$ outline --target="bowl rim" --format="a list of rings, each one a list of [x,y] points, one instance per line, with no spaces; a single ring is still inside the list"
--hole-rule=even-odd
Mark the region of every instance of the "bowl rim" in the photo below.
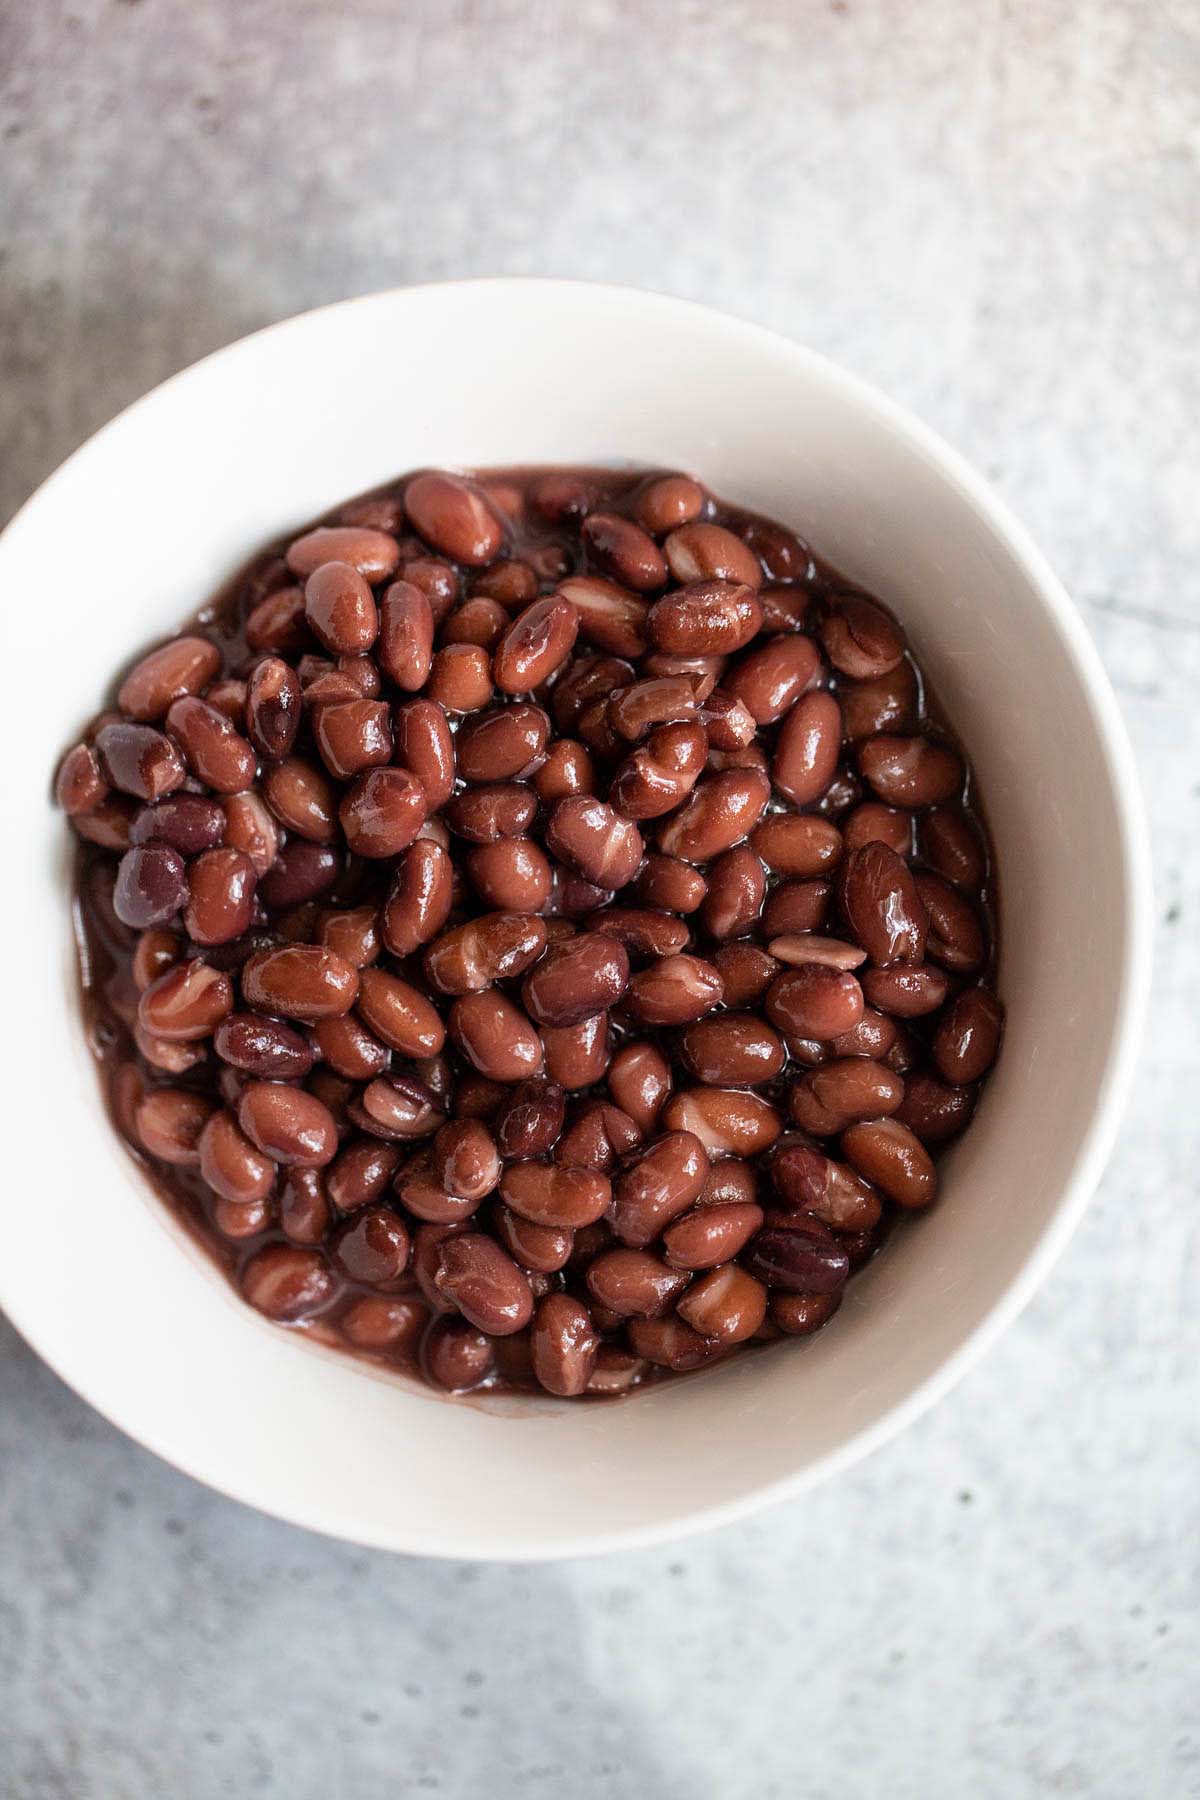
[[[531,302],[572,303],[702,318],[708,329],[800,366],[935,466],[1006,549],[1057,631],[1102,746],[1102,770],[1113,797],[1125,922],[1122,968],[1109,1043],[1091,1114],[1061,1192],[1022,1268],[943,1362],[882,1415],[794,1473],[756,1485],[734,1499],[681,1511],[668,1519],[560,1540],[549,1550],[511,1537],[455,1534],[406,1542],[402,1518],[394,1532],[364,1530],[362,1521],[261,1491],[259,1480],[216,1479],[195,1459],[165,1448],[157,1433],[129,1424],[120,1401],[93,1393],[86,1361],[48,1354],[38,1343],[37,1321],[24,1317],[20,1296],[6,1289],[0,1262],[0,1306],[17,1331],[63,1382],[127,1437],[204,1485],[280,1520],[330,1537],[392,1552],[445,1558],[532,1563],[651,1547],[730,1524],[814,1488],[889,1442],[947,1394],[1018,1316],[1049,1273],[1082,1216],[1111,1152],[1128,1097],[1144,1027],[1152,968],[1153,896],[1149,831],[1132,746],[1109,679],[1083,619],[1032,537],[989,483],[936,430],[869,381],[783,333],[696,301],[627,285],[539,276],[483,276],[379,289],[293,314],[227,343],[155,385],[101,426],[44,478],[0,533],[0,565],[9,541],[76,463],[168,390],[203,381],[210,365],[253,355],[262,344],[329,315],[392,306],[454,290],[471,290],[484,305],[489,295],[521,289]]]

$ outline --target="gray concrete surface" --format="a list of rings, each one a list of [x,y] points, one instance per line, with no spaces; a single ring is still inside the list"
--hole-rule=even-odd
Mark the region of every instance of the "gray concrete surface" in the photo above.
[[[0,32],[0,518],[112,411],[193,358],[257,325],[324,300],[393,283],[478,272],[540,272],[619,279],[695,296],[783,329],[841,358],[919,410],[992,475],[1060,566],[1100,644],[1134,734],[1154,820],[1161,924],[1152,1018],[1137,1093],[1103,1190],[1057,1272],[1010,1335],[935,1413],[861,1468],[806,1500],[676,1549],[530,1571],[421,1564],[323,1542],[216,1498],[128,1443],[62,1388],[12,1332],[0,1328],[0,1789],[6,1800],[237,1796],[578,1795],[581,1800],[850,1800],[1077,1795],[1163,1800],[1200,1792],[1198,1595],[1197,1018],[1200,1007],[1200,359],[1200,16],[1192,0],[869,0],[642,0],[297,0],[6,0]]]

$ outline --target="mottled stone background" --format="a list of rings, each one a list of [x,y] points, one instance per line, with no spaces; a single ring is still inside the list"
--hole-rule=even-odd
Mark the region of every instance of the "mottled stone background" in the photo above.
[[[723,0],[327,0],[7,0],[0,8],[0,518],[113,411],[194,358],[260,324],[323,301],[384,285],[481,272],[533,272],[624,280],[704,299],[828,350],[914,407],[991,474],[1060,567],[1103,651],[1136,742],[1155,827],[1160,928],[1155,998],[1135,1101],[1102,1191],[1055,1275],[998,1349],[926,1420],[850,1475],[755,1522],[671,1549],[536,1570],[421,1563],[330,1544],[221,1500],[120,1438],[0,1325],[0,1791],[6,1800],[157,1800],[161,1797],[579,1796],[581,1800],[944,1800],[1065,1794],[1155,1800],[1200,1793],[1196,1610],[1198,1532],[1197,1057],[1200,1005],[1200,359],[1200,16],[1194,0]]]

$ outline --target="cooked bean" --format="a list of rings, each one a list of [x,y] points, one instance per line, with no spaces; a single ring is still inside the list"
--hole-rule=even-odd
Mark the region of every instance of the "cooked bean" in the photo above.
[[[302,1079],[312,1067],[315,1059],[312,1048],[300,1034],[280,1021],[252,1012],[229,1014],[216,1027],[213,1041],[217,1055],[230,1066],[258,1079],[287,1081]]]
[[[582,1167],[608,1173],[641,1142],[642,1133],[632,1118],[620,1108],[602,1099],[591,1099],[578,1105],[554,1150],[554,1160],[564,1166]]]
[[[858,979],[851,972],[821,963],[807,963],[787,970],[773,981],[765,996],[765,1009],[770,1022],[786,1036],[827,1041],[853,1028],[863,1013],[863,990]]]
[[[253,864],[243,853],[232,848],[206,850],[192,862],[187,875],[187,896],[184,912],[184,921],[190,936],[197,944],[210,945],[226,943],[243,936],[253,921],[256,880]]]
[[[760,819],[770,796],[770,782],[757,768],[713,774],[700,782],[690,798],[658,831],[659,850],[691,863],[705,863],[746,838]]]
[[[774,872],[789,877],[815,876],[835,866],[841,858],[843,844],[842,833],[834,823],[818,816],[780,813],[765,817],[751,832],[750,843],[756,855]]]
[[[875,680],[890,673],[903,659],[905,648],[904,639],[894,621],[879,607],[862,595],[846,592],[838,596],[822,622],[821,635],[826,655],[833,667],[854,680]]]
[[[463,1316],[455,1316],[435,1319],[428,1329],[422,1347],[422,1367],[429,1381],[451,1392],[466,1392],[478,1386],[493,1372],[495,1353],[491,1339],[471,1325]]]
[[[589,1264],[586,1277],[589,1292],[605,1309],[621,1318],[663,1316],[687,1285],[688,1275],[667,1266],[644,1249],[618,1247],[604,1252]]]
[[[361,970],[356,1005],[363,1022],[379,1038],[409,1058],[436,1056],[444,1046],[446,1034],[441,1018],[433,1004],[413,986],[396,976],[376,967]]]
[[[385,858],[396,856],[413,842],[425,821],[428,809],[426,795],[419,781],[405,769],[390,768],[371,768],[357,778],[340,804],[339,813],[342,828],[351,850],[364,858]]]
[[[701,1203],[668,1226],[662,1237],[668,1263],[675,1269],[690,1271],[711,1268],[734,1259],[763,1224],[763,1208],[752,1200],[736,1200],[726,1204],[706,1204],[702,1191]]]
[[[933,1041],[933,1058],[940,1072],[949,1083],[960,1085],[977,1081],[989,1070],[998,1052],[1004,1015],[995,997],[984,987],[974,987],[956,996],[940,1020]]]
[[[639,656],[646,650],[646,621],[649,609],[646,601],[615,582],[594,576],[573,576],[560,582],[556,592],[558,597],[570,603],[578,616],[580,634],[600,649],[617,656]]]
[[[881,1217],[881,1202],[871,1186],[845,1165],[804,1143],[784,1139],[776,1146],[771,1159],[771,1175],[776,1190],[787,1207],[801,1211],[840,1231],[871,1230]]]
[[[473,843],[486,844],[524,835],[537,811],[535,797],[528,787],[513,782],[481,785],[458,794],[443,810],[443,816],[451,831]]]
[[[260,881],[272,868],[279,854],[280,842],[279,827],[260,796],[252,791],[226,797],[221,804],[225,819],[225,840],[228,845],[242,851],[250,860]]]
[[[159,928],[150,928],[141,933],[132,958],[131,971],[134,984],[140,994],[146,990],[159,975],[179,961],[183,953],[183,940],[175,933]]]
[[[696,717],[697,703],[695,690],[691,682],[682,676],[647,678],[619,689],[608,703],[608,720],[617,735],[631,742],[639,741],[656,725],[690,721]]]
[[[712,962],[687,954],[679,954],[659,959],[629,979],[627,1008],[641,1023],[658,1027],[678,1025],[699,1019],[722,1002],[723,982]]]
[[[185,695],[201,693],[217,675],[221,666],[221,653],[209,639],[185,634],[151,652],[134,665],[119,688],[117,703],[121,711],[130,718],[143,723],[155,722],[164,718],[173,701]]]
[[[766,1285],[734,1263],[727,1263],[711,1270],[692,1283],[677,1305],[678,1315],[703,1336],[716,1339],[724,1344],[740,1343],[755,1335],[766,1316],[768,1295]]]
[[[434,1173],[447,1192],[460,1198],[480,1200],[498,1185],[502,1168],[496,1140],[481,1122],[467,1119],[451,1121],[440,1129],[435,1139],[431,1154]]]
[[[245,1265],[240,1276],[241,1290],[250,1304],[273,1320],[291,1322],[310,1317],[324,1309],[336,1294],[336,1281],[324,1257],[316,1250],[276,1244],[260,1249]]]
[[[865,998],[873,1008],[890,1015],[906,1018],[923,1016],[935,1011],[945,1003],[949,989],[947,978],[939,968],[926,964],[894,964],[885,968],[873,968],[862,971],[860,979]]]
[[[421,1139],[432,1135],[445,1121],[445,1115],[432,1091],[417,1078],[393,1072],[370,1082],[359,1099],[348,1108],[351,1118],[366,1133],[388,1139],[405,1141]]]
[[[553,1148],[561,1132],[565,1115],[565,1094],[557,1082],[543,1079],[522,1082],[503,1098],[494,1119],[495,1139],[505,1163],[544,1156]]]
[[[142,847],[131,847],[121,859],[112,893],[112,904],[117,918],[122,924],[139,931],[155,925],[164,924],[175,917],[187,896],[187,884],[183,859],[176,850],[164,843],[152,843]]]
[[[407,1297],[376,1295],[364,1295],[354,1302],[337,1322],[339,1330],[355,1348],[379,1352],[388,1351],[406,1363],[414,1360],[430,1317],[429,1311],[417,1301]]]
[[[761,626],[762,610],[754,587],[732,579],[698,579],[653,603],[646,621],[648,637],[658,650],[673,655],[725,655],[741,649],[753,638]]]
[[[644,1248],[675,1218],[690,1208],[700,1193],[708,1167],[704,1145],[690,1128],[671,1129],[634,1154],[614,1185],[613,1228],[622,1241],[636,1248]],[[667,1114],[674,1103],[668,1101]]]
[[[608,1178],[597,1171],[563,1167],[539,1161],[520,1161],[506,1166],[500,1182],[500,1196],[513,1212],[535,1224],[575,1231],[600,1219],[608,1209],[613,1196]]]
[[[257,654],[269,653],[293,655],[312,645],[306,618],[304,590],[298,586],[289,586],[278,590],[266,597],[250,611],[246,619],[244,628],[247,645],[250,651]]]
[[[403,957],[411,954],[438,934],[448,917],[453,895],[453,873],[449,856],[441,846],[427,840],[417,840],[398,855],[391,886],[380,917],[380,935],[385,946],[394,955]]]
[[[553,854],[586,879],[606,888],[619,888],[631,881],[643,856],[643,840],[635,824],[621,817],[605,802],[592,796],[572,796],[557,802],[551,812],[545,832],[545,842]]]
[[[344,859],[335,849],[294,836],[284,846],[258,883],[258,898],[271,909],[298,907],[324,893],[335,883]]]
[[[637,1356],[676,1372],[693,1370],[715,1360],[724,1353],[724,1347],[718,1342],[703,1337],[677,1316],[658,1319],[641,1319],[629,1321],[628,1332],[630,1343]]]
[[[350,563],[332,560],[316,567],[305,582],[305,614],[309,627],[327,650],[336,655],[358,656],[370,649],[379,634],[380,625],[379,614],[370,584]]]
[[[607,1086],[616,1104],[633,1119],[644,1135],[652,1130],[672,1087],[670,1065],[660,1049],[653,1043],[636,1041],[623,1044],[615,1053],[607,1071]]]
[[[572,1091],[595,1084],[603,1079],[608,1065],[608,1013],[603,1012],[589,1016],[574,1024],[559,1027],[543,1026],[541,1032],[547,1075],[565,1088]]]
[[[482,568],[495,559],[503,544],[503,527],[484,495],[478,488],[460,477],[438,471],[419,475],[408,482],[404,494],[405,511],[412,526],[433,548],[456,562]]]
[[[797,805],[807,805],[819,798],[831,780],[837,767],[842,737],[842,717],[837,699],[826,691],[813,691],[803,695],[787,713],[777,738],[772,770],[775,786]]]
[[[353,1081],[365,1081],[383,1073],[392,1061],[390,1046],[370,1032],[355,1013],[351,1012],[323,1019],[312,1026],[311,1034],[322,1061],[339,1075]]]
[[[783,1041],[765,1022],[750,1013],[722,1012],[716,1016],[688,1025],[681,1035],[680,1050],[683,1062],[695,1079],[705,1084],[720,1087],[748,1086],[771,1081],[782,1071],[786,1055]]]
[[[748,943],[724,945],[715,954],[713,961],[723,983],[725,1005],[732,1007],[744,1007],[759,999],[779,972],[780,966],[777,960],[761,947]]]
[[[838,1294],[844,1285],[849,1273],[849,1258],[832,1233],[814,1219],[803,1219],[798,1215],[793,1224],[765,1227],[752,1239],[743,1259],[744,1265],[770,1288],[803,1294]]]
[[[691,583],[715,580],[744,584],[756,589],[762,584],[763,575],[757,557],[734,532],[718,525],[696,521],[681,526],[671,532],[664,543],[664,552],[672,574],[679,583]]]
[[[279,1163],[308,1167],[322,1167],[332,1160],[337,1148],[337,1131],[332,1115],[316,1097],[299,1087],[280,1082],[252,1081],[243,1090],[238,1107],[238,1122],[243,1132],[263,1153]]]
[[[191,773],[217,794],[238,794],[250,787],[256,773],[256,757],[252,747],[225,715],[195,696],[187,696],[173,702],[167,714],[167,727],[180,744]]]
[[[143,1028],[155,1036],[174,1042],[192,1041],[210,1036],[220,1021],[233,1010],[233,987],[228,975],[197,959],[174,965],[151,983],[141,996],[138,1007],[138,1019]]]
[[[223,1199],[236,1203],[245,1203],[263,1199],[271,1192],[277,1174],[276,1163],[249,1139],[230,1112],[218,1109],[212,1112],[199,1134],[198,1143],[200,1172],[207,1185]]]
[[[751,928],[761,911],[766,895],[766,872],[762,862],[751,845],[743,844],[723,853],[708,870],[708,891],[700,909],[701,921],[711,936],[719,940],[740,936]]]
[[[921,816],[918,833],[922,856],[935,872],[958,887],[975,890],[982,886],[986,873],[986,853],[978,830],[961,810],[953,806],[935,807]]]
[[[409,1261],[410,1245],[408,1230],[402,1219],[388,1207],[371,1205],[358,1210],[337,1230],[332,1247],[333,1259],[343,1273],[356,1282],[379,1289],[393,1288],[400,1282]]]
[[[772,724],[781,719],[816,680],[820,667],[819,653],[811,638],[798,634],[788,634],[768,641],[741,658],[724,676],[724,686],[729,693],[743,704],[758,725]]]
[[[925,1206],[933,1199],[936,1187],[936,1173],[927,1152],[913,1133],[899,1119],[887,1118],[853,1125],[842,1135],[842,1151],[858,1171],[898,1204],[909,1208]]]
[[[802,1129],[818,1136],[835,1134],[856,1120],[889,1115],[897,1110],[904,1095],[904,1083],[895,1073],[882,1064],[863,1056],[853,1056],[835,1060],[809,1071],[793,1084],[789,1101],[791,1116]]]
[[[480,783],[522,778],[532,773],[540,760],[548,737],[550,721],[541,708],[527,702],[517,702],[476,716],[461,727],[457,739],[457,773],[467,782]]]
[[[157,801],[181,786],[187,775],[177,747],[165,733],[152,726],[122,721],[105,725],[96,736],[95,749],[103,776],[112,787],[143,801]]]
[[[596,1362],[600,1340],[589,1311],[580,1301],[564,1293],[551,1293],[541,1300],[534,1319],[531,1336],[531,1348],[533,1371],[538,1381],[548,1392],[563,1397],[578,1396],[587,1390]]]
[[[395,568],[399,560],[399,544],[390,533],[359,526],[318,527],[293,542],[286,552],[287,567],[303,580],[324,564],[333,561],[349,564],[373,584],[383,581]]]
[[[841,940],[809,932],[785,934],[771,939],[769,946],[770,954],[780,963],[792,966],[815,964],[842,970],[858,970],[866,959],[866,953],[859,947]]]
[[[506,912],[533,914],[540,912],[548,900],[551,888],[551,867],[544,853],[533,840],[521,838],[509,838],[474,846],[467,852],[465,863],[467,874],[484,904]]]
[[[978,1092],[976,1086],[945,1083],[929,1072],[922,1070],[906,1075],[904,1097],[895,1115],[925,1144],[939,1143],[949,1140],[965,1129],[973,1114]]]
[[[497,982],[515,977],[543,956],[547,941],[547,930],[544,920],[528,914],[489,913],[444,932],[430,944],[424,955],[424,971],[431,985],[441,993],[459,995],[479,992]]]
[[[957,751],[923,736],[904,736],[881,734],[867,739],[858,749],[858,766],[879,797],[889,805],[914,808],[940,804],[956,796],[963,786],[963,767]]]
[[[656,478],[643,489],[634,504],[635,516],[646,531],[662,535],[699,517],[705,502],[704,490],[695,480],[682,474]]]
[[[358,995],[359,972],[335,953],[318,945],[294,944],[254,954],[242,970],[242,994],[253,1007],[309,1023],[348,1011]]]
[[[541,686],[561,667],[570,654],[579,630],[579,616],[573,605],[560,594],[536,601],[520,613],[498,644],[493,655],[493,675],[497,688],[506,693],[527,693]]]
[[[541,1040],[524,1013],[493,988],[480,993],[471,993],[455,1000],[450,1010],[448,1022],[450,1035],[459,1050],[485,1076],[500,1082],[517,1082],[540,1073],[544,1059]]]
[[[809,1335],[825,1324],[837,1309],[841,1301],[841,1292],[811,1294],[785,1292],[778,1289],[770,1295],[769,1318],[787,1335]]]
[[[710,1156],[755,1156],[767,1148],[779,1134],[781,1126],[780,1116],[773,1106],[759,1096],[744,1090],[698,1087],[678,1093],[667,1102],[662,1114],[662,1123],[671,1130],[694,1134]]]
[[[182,1089],[158,1088],[150,1091],[135,1109],[136,1132],[144,1149],[153,1157],[178,1167],[198,1167],[200,1160],[198,1139],[214,1109],[212,1101],[203,1095]]]
[[[625,993],[629,978],[629,957],[623,944],[616,937],[597,931],[551,944],[526,979],[521,990],[527,1012],[539,1025],[571,1026],[615,1005]],[[543,925],[541,942],[545,943],[545,929]]]
[[[842,908],[852,932],[876,964],[917,963],[923,960],[928,930],[928,914],[910,871],[897,853],[881,842],[872,842],[848,854],[841,871],[839,892]]]
[[[678,858],[651,852],[646,858],[636,884],[638,895],[644,904],[670,912],[686,915],[696,911],[702,902],[707,891],[707,882],[699,871]]]
[[[929,931],[926,949],[930,958],[955,974],[977,974],[986,962],[986,942],[982,920],[973,903],[939,875],[920,872],[915,878],[916,887],[929,916]]]

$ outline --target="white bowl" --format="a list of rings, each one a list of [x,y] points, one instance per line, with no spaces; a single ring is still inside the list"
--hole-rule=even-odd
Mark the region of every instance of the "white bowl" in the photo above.
[[[0,1079],[8,1116],[0,1262],[0,1303],[64,1380],[129,1434],[197,1478],[278,1516],[355,1541],[429,1555],[537,1559],[636,1545],[727,1521],[812,1485],[879,1444],[945,1391],[1028,1299],[1078,1218],[1106,1158],[1134,1057],[1149,968],[1149,855],[1130,752],[1110,688],[1078,616],[1039,553],[981,480],[926,428],[862,383],[796,344],[697,306],[638,292],[543,281],[484,281],[383,293],[300,316],[233,345],[157,388],[90,440],[35,495],[0,540],[10,675],[1,716],[7,861],[2,897],[6,1014]],[[112,1136],[83,1040],[68,919],[66,829],[48,803],[52,767],[122,662],[184,619],[250,551],[338,501],[419,464],[491,464],[632,462],[694,470],[719,493],[788,523],[895,608],[974,762],[996,841],[1003,907],[1004,1052],[971,1129],[944,1161],[944,1196],[857,1278],[828,1329],[612,1406],[543,1402],[496,1408],[435,1398],[265,1323],[186,1245]]]

